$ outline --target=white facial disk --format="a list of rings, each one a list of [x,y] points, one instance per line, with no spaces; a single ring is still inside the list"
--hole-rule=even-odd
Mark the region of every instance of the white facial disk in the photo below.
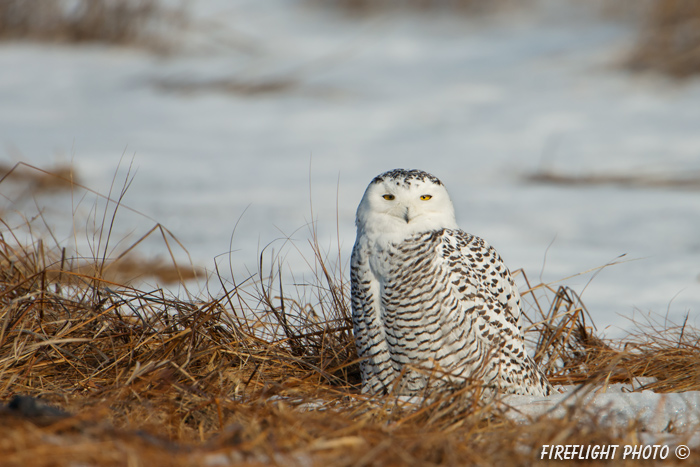
[[[417,233],[446,228],[457,229],[453,205],[443,184],[434,176],[419,170],[410,170],[396,169],[377,176],[368,186],[358,207],[356,221],[359,235],[368,235],[375,238],[383,237],[389,241],[400,241]]]

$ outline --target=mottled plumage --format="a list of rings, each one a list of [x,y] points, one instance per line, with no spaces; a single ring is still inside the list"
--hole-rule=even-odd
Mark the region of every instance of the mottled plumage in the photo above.
[[[547,396],[553,388],[525,351],[520,322],[520,296],[508,270],[495,250],[482,239],[460,230],[456,223],[453,206],[446,189],[436,177],[421,171],[397,169],[377,176],[368,187],[357,210],[357,237],[352,256],[351,271],[353,320],[356,343],[361,362],[363,392],[415,394],[427,388],[459,387],[472,380],[498,392]]]

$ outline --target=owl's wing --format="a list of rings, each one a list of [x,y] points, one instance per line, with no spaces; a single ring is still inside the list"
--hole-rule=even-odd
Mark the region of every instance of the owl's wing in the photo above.
[[[503,311],[504,320],[521,330],[521,307],[519,291],[508,269],[495,249],[482,238],[460,231],[446,231],[456,244],[458,250],[461,255],[460,260],[462,267],[468,270],[471,277],[471,282],[485,293],[488,301],[494,300],[494,305]]]
[[[526,353],[520,326],[520,295],[509,271],[494,248],[480,238],[459,230],[445,230],[442,237],[442,254],[451,290],[459,302],[460,320],[465,323],[460,331],[469,337],[470,347],[461,358],[462,362],[479,362],[464,367],[465,376],[476,374],[485,381],[495,385],[508,392],[539,395],[549,394],[551,387],[539,369]]]
[[[351,261],[351,279],[352,313],[353,327],[363,383],[362,392],[377,393],[385,392],[393,381],[395,374],[386,340],[386,332],[384,324],[381,319],[381,310],[380,285],[378,280],[371,271],[369,264],[369,254],[365,242],[358,240],[354,246]]]

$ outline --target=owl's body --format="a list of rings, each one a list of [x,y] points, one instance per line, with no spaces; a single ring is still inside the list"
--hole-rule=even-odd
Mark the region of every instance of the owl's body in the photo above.
[[[376,177],[369,186],[358,209],[357,220],[358,233],[352,256],[351,270],[353,322],[363,381],[363,392],[414,394],[429,388],[460,387],[472,381],[502,393],[549,395],[552,386],[526,353],[520,327],[520,296],[509,272],[494,249],[483,240],[460,230],[456,224],[453,207],[446,190],[438,179],[422,171],[393,170]]]

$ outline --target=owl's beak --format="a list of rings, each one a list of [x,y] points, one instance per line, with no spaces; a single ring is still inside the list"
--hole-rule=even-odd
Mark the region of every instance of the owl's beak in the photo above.
[[[403,205],[403,203],[398,203],[390,210],[390,214],[395,217],[404,221],[408,224],[411,219],[410,211],[408,206]]]
[[[409,208],[407,207],[405,207],[403,215],[403,219],[407,222],[405,223],[409,223],[410,219],[409,214]]]

